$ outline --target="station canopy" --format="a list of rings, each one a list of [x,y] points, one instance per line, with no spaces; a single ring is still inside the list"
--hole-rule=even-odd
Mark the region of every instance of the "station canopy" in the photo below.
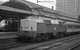
[[[36,12],[36,13],[33,11],[31,10],[34,10],[36,8],[41,8],[40,12],[41,10],[43,12],[42,15],[46,15],[47,12],[49,14],[55,14],[59,16],[64,16],[62,17],[57,17],[59,18],[63,19],[62,18],[65,17],[64,20],[66,17],[67,15],[68,18],[71,17],[70,19],[74,17],[73,16],[66,13],[55,10],[53,10],[49,8],[36,4],[25,0],[11,0],[8,2],[3,3],[0,7],[0,15],[4,17],[7,15],[9,16],[7,17],[13,17],[24,18],[26,14],[28,16],[29,15],[33,15],[31,14],[37,15],[35,14],[39,15],[39,12]],[[45,11],[46,13],[44,13]],[[51,16],[51,18],[52,18],[52,17]]]
[[[10,2],[6,2],[1,5],[0,6],[0,17],[5,18],[25,18],[26,14],[28,17],[28,15],[32,15],[31,12],[32,11],[30,7],[29,6],[24,4],[24,3],[12,1],[8,1]]]

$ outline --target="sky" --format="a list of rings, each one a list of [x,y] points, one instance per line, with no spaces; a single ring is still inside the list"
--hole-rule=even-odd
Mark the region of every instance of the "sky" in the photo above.
[[[55,1],[53,2],[39,2],[37,3],[37,0],[26,0],[27,1],[29,1],[40,5],[47,7],[52,9],[52,5],[54,8],[55,11],[56,9],[56,0],[38,0],[39,1]],[[5,2],[10,0],[0,0],[0,2]]]
[[[5,2],[10,0],[0,0],[0,2]]]
[[[41,1],[55,1],[53,2],[39,2],[37,3],[37,0],[26,0],[28,1],[41,5],[52,9],[52,5],[56,11],[56,0],[38,0]]]

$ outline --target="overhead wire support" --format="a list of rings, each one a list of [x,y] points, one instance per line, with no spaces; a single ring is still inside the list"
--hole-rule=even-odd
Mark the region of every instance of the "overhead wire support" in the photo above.
[[[44,9],[41,7],[34,7],[36,8],[31,8],[37,10],[40,15],[43,15],[39,12]]]
[[[36,10],[39,14],[36,16],[48,17],[46,18],[50,18],[54,19],[52,18],[57,19],[61,19],[63,18],[58,18],[47,16],[41,13],[42,12],[48,13],[51,14],[60,15],[58,16],[68,18],[72,20],[72,19],[75,20],[76,20],[76,19],[66,16],[62,15],[57,12],[55,13],[49,12],[43,9],[43,7],[36,7],[31,9]],[[64,19],[62,20],[67,20],[65,19]]]

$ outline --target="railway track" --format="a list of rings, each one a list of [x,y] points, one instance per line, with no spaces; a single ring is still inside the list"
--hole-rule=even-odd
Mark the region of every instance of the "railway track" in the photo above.
[[[68,50],[77,50],[77,49],[80,50],[80,46],[80,42],[78,43],[77,43],[74,45],[68,48]],[[79,49],[78,49],[78,48],[79,48]]]
[[[78,44],[72,46],[67,50],[76,50],[78,47],[79,49],[78,50],[80,50],[80,44],[80,43],[76,43]]]
[[[25,45],[25,43],[21,43],[17,42],[15,44],[13,43],[6,44],[4,45],[0,45],[0,50],[3,50],[11,48],[20,46]]]
[[[59,41],[53,42],[43,45],[31,48],[25,50],[36,50],[40,48],[41,49],[48,50],[54,47],[56,47],[62,45],[64,43],[68,42],[73,41],[80,38],[80,36],[74,36],[76,37],[72,37],[69,39],[70,38]],[[58,42],[59,42],[59,43],[58,44]]]
[[[5,49],[19,48],[23,46],[27,49],[25,50],[31,50],[35,49],[39,47],[39,48],[42,47],[50,45],[54,43],[60,42],[64,41],[62,42],[65,43],[67,39],[67,43],[69,41],[75,40],[76,38],[80,38],[80,35],[74,35],[76,36],[64,37],[66,38],[55,39],[53,42],[53,40],[42,42],[36,43],[32,43],[28,44],[30,43],[25,43],[25,46],[24,44],[20,46],[20,45],[16,47],[15,46],[8,48]],[[58,46],[62,44],[63,43],[59,43],[56,45],[55,43],[55,46]],[[48,48],[46,49],[48,49],[52,47],[54,46],[52,46]],[[5,47],[3,48],[4,50],[5,48]],[[72,40],[72,38],[73,38],[73,39]]]
[[[55,44],[57,45],[52,44],[54,45],[50,44],[48,48],[46,48],[46,50],[50,50],[52,48],[58,47],[56,48],[61,47],[61,45],[65,44],[65,43],[73,41],[77,39],[80,39],[80,37],[78,37],[76,38],[71,39],[58,43]],[[75,43],[75,45],[76,45],[76,44]]]

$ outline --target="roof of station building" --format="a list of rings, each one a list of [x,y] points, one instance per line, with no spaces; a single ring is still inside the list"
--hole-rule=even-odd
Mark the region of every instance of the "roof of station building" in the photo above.
[[[1,6],[5,6],[11,9],[10,11],[12,11],[13,10],[14,11],[15,10],[16,11],[18,10],[16,9],[24,10],[24,12],[28,11],[30,11],[34,8],[41,8],[45,11],[52,13],[57,13],[63,16],[65,16],[73,18],[73,15],[71,15],[67,13],[61,12],[62,11],[53,10],[49,8],[36,4],[25,0],[13,0],[8,2],[7,2],[1,5]],[[14,10],[12,8],[16,8]],[[17,11],[19,12],[20,12],[22,11]],[[9,9],[8,8],[8,10],[9,10]],[[25,11],[25,10],[26,10],[27,11]]]
[[[66,17],[71,17],[69,18],[77,19],[72,17],[74,17],[75,16],[61,11],[55,10],[53,10],[49,8],[36,4],[25,0],[16,0],[19,2],[23,3],[27,5],[31,8],[41,8],[45,11],[52,13],[56,13]]]
[[[25,4],[29,6],[31,9],[36,8],[41,8],[45,11],[53,13],[57,13],[57,11],[55,10],[53,10],[49,8],[36,4],[25,0],[17,0],[17,1]]]
[[[10,7],[15,8],[26,10],[27,10],[31,11],[30,7],[24,4],[24,3],[12,1],[8,1],[10,2],[6,2],[1,5],[2,6],[6,6]]]

